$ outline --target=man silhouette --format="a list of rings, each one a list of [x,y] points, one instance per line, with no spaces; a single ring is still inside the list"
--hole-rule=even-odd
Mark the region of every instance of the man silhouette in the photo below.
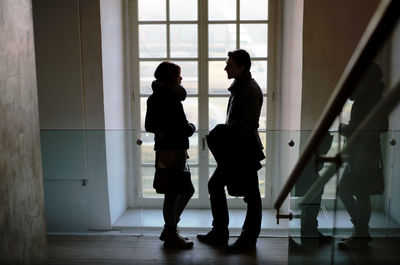
[[[210,197],[212,215],[213,215],[212,229],[209,233],[197,236],[200,242],[217,245],[227,245],[229,237],[229,216],[225,191],[225,186],[227,186],[229,194],[236,196],[244,196],[244,200],[247,204],[247,211],[241,234],[235,242],[228,246],[228,251],[234,252],[254,248],[261,229],[261,199],[257,172],[261,167],[260,161],[264,158],[263,148],[257,131],[263,97],[260,87],[250,74],[251,61],[248,52],[244,50],[236,50],[228,53],[225,70],[229,79],[235,79],[229,89],[231,93],[228,104],[227,111],[226,123],[217,125],[207,138],[208,144],[217,161],[217,167],[209,181],[208,186]],[[214,151],[218,149],[218,156]],[[219,148],[213,148],[217,144]]]
[[[369,222],[371,214],[371,208],[370,195],[382,194],[384,189],[383,165],[380,139],[380,135],[388,129],[388,121],[387,117],[381,117],[380,121],[361,131],[357,128],[374,107],[383,97],[384,82],[382,81],[383,75],[381,68],[374,62],[369,65],[354,91],[349,98],[354,101],[352,106],[349,124],[340,124],[340,128],[339,132],[349,140],[355,131],[360,132],[359,136],[348,149],[347,154],[347,162],[345,171],[338,185],[338,194],[350,216],[353,226],[353,232],[351,236],[338,242],[338,247],[342,249],[350,249],[356,247],[366,247],[372,239],[369,232]]]

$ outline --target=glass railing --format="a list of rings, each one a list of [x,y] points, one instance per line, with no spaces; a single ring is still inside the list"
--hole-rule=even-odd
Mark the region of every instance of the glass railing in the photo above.
[[[136,130],[41,130],[41,145],[43,168],[47,225],[49,232],[82,232],[113,229],[120,226],[119,220],[127,209],[136,209],[135,214],[130,215],[130,221],[123,223],[131,230],[142,234],[142,228],[149,225],[141,214],[140,209],[162,209],[163,195],[156,193],[153,187],[155,167],[154,134]],[[261,161],[262,168],[258,172],[260,191],[264,209],[270,208],[276,192],[280,190],[285,180],[283,177],[288,175],[296,163],[309,131],[264,131],[259,132],[266,158]],[[209,197],[207,184],[217,165],[216,161],[207,146],[207,142],[203,140],[208,131],[200,130],[189,138],[190,144],[188,161],[195,192],[187,208],[209,208]],[[263,216],[262,235],[271,235],[271,229],[279,229],[281,235],[286,228],[286,225],[273,226],[275,218],[270,211]],[[229,206],[233,209],[246,208],[243,199],[227,194]],[[334,196],[335,187],[333,182],[328,184],[323,197],[331,200]],[[157,222],[162,223],[162,216],[159,221],[152,220],[150,226],[156,226]],[[333,146],[339,144],[336,136]]]
[[[338,84],[327,108],[313,133],[301,132],[301,139],[309,139],[304,149],[300,151],[299,163],[294,166],[298,169],[298,174],[293,171],[284,186],[290,188],[289,194],[283,197],[279,196],[275,204],[279,217],[292,218],[289,224],[289,264],[382,264],[394,262],[390,257],[400,246],[398,238],[400,234],[400,197],[396,191],[400,186],[399,146],[400,112],[400,35],[399,12],[394,12],[395,6],[399,7],[399,2],[393,1],[388,10],[375,17],[366,32],[370,39],[363,38]],[[331,118],[332,111],[336,111],[335,118]],[[380,21],[376,26],[371,28],[376,21]],[[305,152],[308,157],[302,162]],[[331,108],[335,105],[339,110]]]

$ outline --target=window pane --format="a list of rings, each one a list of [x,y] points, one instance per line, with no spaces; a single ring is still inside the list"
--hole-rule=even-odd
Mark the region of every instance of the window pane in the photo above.
[[[142,142],[141,149],[142,163],[149,163],[154,164],[155,162],[154,142],[154,134],[152,133],[143,132],[142,134],[141,132],[141,138]]]
[[[215,167],[210,166],[212,165],[216,165],[216,161],[214,157],[211,152],[210,150],[209,153],[209,163],[210,173],[209,177],[211,177],[211,175],[215,169]],[[212,172],[211,170],[212,167]]]
[[[209,98],[209,130],[211,130],[218,124],[224,124],[226,120],[226,114],[228,101],[229,97],[212,97],[214,98]]]
[[[263,150],[265,157],[266,155],[266,133],[264,132],[259,132],[259,134],[262,144],[264,148]],[[261,164],[264,165],[266,164],[266,159],[265,159],[261,161]]]
[[[196,58],[198,49],[197,42],[198,37],[197,30],[197,25],[171,25],[170,30],[171,38],[170,36],[171,46],[171,57],[176,57],[180,58],[184,57],[189,58]]]
[[[196,62],[181,61],[179,62],[175,61],[174,63],[178,64],[181,68],[181,75],[183,79],[182,82],[182,86],[186,89],[188,94],[197,94],[198,92],[198,63]]]
[[[139,0],[138,3],[138,15],[139,21],[165,21],[166,19],[166,0]]]
[[[141,169],[142,175],[142,189],[143,197],[146,198],[162,198],[165,196],[162,194],[157,194],[153,188],[153,183],[155,170],[154,166],[148,167],[143,167],[142,165],[142,171]]]
[[[234,24],[213,24],[209,26],[209,57],[213,58],[218,57],[226,58],[228,51],[235,50],[236,46],[236,28]]]
[[[267,61],[258,61],[252,60],[251,72],[253,77],[257,82],[262,90],[262,91],[265,95],[266,91],[267,83]]]
[[[140,102],[141,106],[140,104],[141,114],[141,130],[144,131],[145,131],[144,125],[146,112],[147,106],[147,98],[149,97],[145,96],[147,97],[141,97]]]
[[[142,58],[159,58],[166,57],[166,25],[139,25],[139,56]]]
[[[216,168],[216,165],[211,165],[210,163],[209,170],[209,178],[211,178],[211,177],[214,172]],[[210,159],[212,157],[211,153],[210,155]],[[215,164],[215,159],[214,162]]]
[[[224,69],[226,64],[225,61],[210,61],[209,64],[209,93],[212,94],[229,94],[228,88],[229,88],[232,83],[233,80],[229,80],[226,73]]]
[[[264,198],[265,196],[265,177],[266,173],[265,166],[263,166],[258,172],[259,186],[261,197]]]
[[[170,0],[170,20],[189,20],[194,21],[192,20],[197,20],[197,0]]]
[[[268,35],[268,24],[240,24],[240,48],[244,49],[248,51],[251,57],[267,57],[268,55],[267,47]]]
[[[236,20],[236,0],[209,0],[208,2],[208,6],[209,10],[208,9],[209,20]]]
[[[240,3],[240,19],[243,20],[267,20],[268,18],[268,0],[241,0]]]
[[[192,198],[197,198],[199,197],[198,192],[199,188],[198,175],[198,167],[196,166],[190,166],[191,175],[191,179],[194,187],[195,188],[195,192]]]
[[[263,102],[261,111],[259,121],[259,129],[266,129],[266,122],[267,124],[266,115],[267,103],[267,99],[265,96],[263,99]]]
[[[140,62],[140,93],[143,94],[151,94],[152,90],[151,85],[153,80],[155,80],[154,75],[154,73],[157,67],[160,63],[161,62]]]
[[[183,105],[187,120],[192,123],[198,128],[198,98],[196,97],[187,97],[183,102],[182,101]]]
[[[193,134],[189,139],[190,144],[188,152],[189,158],[187,161],[188,163],[193,164],[197,164],[199,163],[198,156],[198,134],[197,132]]]

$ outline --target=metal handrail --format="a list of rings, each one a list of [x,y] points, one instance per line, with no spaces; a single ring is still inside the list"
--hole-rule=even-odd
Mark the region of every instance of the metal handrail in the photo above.
[[[376,54],[379,48],[392,31],[399,16],[400,5],[400,1],[396,0],[383,0],[378,7],[356,48],[352,56],[328,101],[327,105],[319,119],[308,141],[304,150],[277,198],[274,204],[274,208],[279,211],[284,201],[299,178],[305,167],[309,162],[326,133],[336,118],[340,113],[349,96],[353,91],[355,86],[360,79],[364,71]]]

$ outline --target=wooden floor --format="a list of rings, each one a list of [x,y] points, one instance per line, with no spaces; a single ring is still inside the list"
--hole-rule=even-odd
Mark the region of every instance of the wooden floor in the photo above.
[[[80,235],[48,235],[48,246],[49,264],[133,264],[137,265],[148,264],[154,265],[165,264],[171,265],[180,264],[184,265],[199,264],[212,265],[216,264],[243,265],[259,264],[284,265],[312,265],[327,264],[354,265],[375,264],[380,265],[393,264],[400,264],[400,238],[375,238],[366,249],[347,251],[337,249],[336,244],[339,239],[322,247],[304,249],[299,247],[292,239],[284,238],[259,238],[256,250],[238,254],[228,254],[223,247],[217,248],[206,245],[197,241],[194,236],[190,236],[195,242],[194,248],[189,250],[182,250],[164,249],[161,241],[155,236],[109,235],[94,236]],[[231,237],[230,244],[237,238]]]
[[[241,264],[246,265],[257,264],[286,265],[288,261],[288,238],[259,238],[256,250],[234,255],[226,253],[224,248],[211,247],[197,241],[194,237],[189,237],[193,239],[195,244],[193,249],[187,250],[164,249],[161,241],[156,236],[140,236],[118,235],[96,236],[81,236],[49,235],[48,240],[49,264],[130,264],[139,265],[146,264],[157,265],[161,264],[176,265],[189,265],[193,264],[210,265],[221,265],[226,264],[233,265],[237,265]],[[235,238],[230,238],[230,242],[234,242]]]

